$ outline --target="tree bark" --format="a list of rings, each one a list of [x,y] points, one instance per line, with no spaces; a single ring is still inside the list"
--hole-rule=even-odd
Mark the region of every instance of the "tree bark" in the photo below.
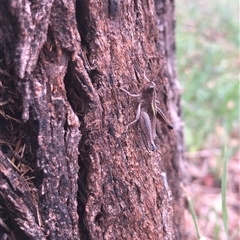
[[[183,199],[181,195],[181,163],[183,159],[183,144],[179,87],[175,69],[174,8],[172,0],[119,1],[115,0],[102,1],[92,0],[72,1],[48,0],[41,1],[1,0],[1,13],[0,62],[1,78],[0,181],[0,203],[3,210],[0,215],[4,219],[0,232],[2,239],[167,239],[181,239],[183,232]],[[149,82],[155,82],[157,104],[174,126],[174,130],[169,130],[164,123],[157,122],[157,136],[154,140],[157,150],[148,149],[145,131],[150,133],[137,122],[126,130],[126,126],[135,119],[140,98],[130,97],[122,88],[133,94],[139,94]],[[154,119],[150,116],[151,125]]]

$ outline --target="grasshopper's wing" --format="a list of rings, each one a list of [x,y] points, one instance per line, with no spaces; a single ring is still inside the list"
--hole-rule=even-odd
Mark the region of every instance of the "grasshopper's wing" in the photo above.
[[[157,149],[155,144],[154,141],[154,135],[152,127],[151,122],[149,115],[145,111],[141,111],[140,118],[139,120],[141,129],[142,139],[145,145],[148,150],[151,149],[149,150],[155,151]]]

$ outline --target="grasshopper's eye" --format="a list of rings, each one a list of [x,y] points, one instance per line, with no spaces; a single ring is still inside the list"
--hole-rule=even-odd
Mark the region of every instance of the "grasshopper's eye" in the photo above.
[[[155,88],[152,84],[151,86],[150,86],[146,89],[146,93],[153,93]]]
[[[147,92],[153,92],[155,88],[155,85],[149,85],[146,89]]]

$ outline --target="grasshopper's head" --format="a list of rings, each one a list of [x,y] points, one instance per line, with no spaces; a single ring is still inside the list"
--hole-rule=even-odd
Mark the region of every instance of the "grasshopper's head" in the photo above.
[[[147,81],[147,83],[143,89],[143,93],[144,91],[147,95],[149,93],[150,94],[154,92],[155,92],[155,90],[156,86],[154,82],[150,81],[146,76],[144,71],[144,77]]]
[[[143,94],[154,94],[156,86],[154,82],[149,82],[143,89]]]

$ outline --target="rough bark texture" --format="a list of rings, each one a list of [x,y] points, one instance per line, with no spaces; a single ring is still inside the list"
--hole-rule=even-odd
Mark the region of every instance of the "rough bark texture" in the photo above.
[[[91,0],[71,1],[49,0],[45,1],[1,0],[1,34],[0,38],[1,99],[0,203],[4,210],[0,216],[8,215],[0,233],[4,237],[22,239],[181,239],[183,220],[183,203],[180,186],[181,177],[180,164],[183,154],[182,128],[180,116],[179,89],[176,76],[175,65],[173,1],[147,0],[143,1]],[[157,124],[156,152],[146,150],[141,127],[136,123],[125,133],[125,126],[135,118],[139,99],[130,96],[119,89],[123,88],[134,94],[139,93],[147,81],[144,75],[156,84],[156,92],[159,106],[174,125],[174,130],[170,130],[162,123]]]

